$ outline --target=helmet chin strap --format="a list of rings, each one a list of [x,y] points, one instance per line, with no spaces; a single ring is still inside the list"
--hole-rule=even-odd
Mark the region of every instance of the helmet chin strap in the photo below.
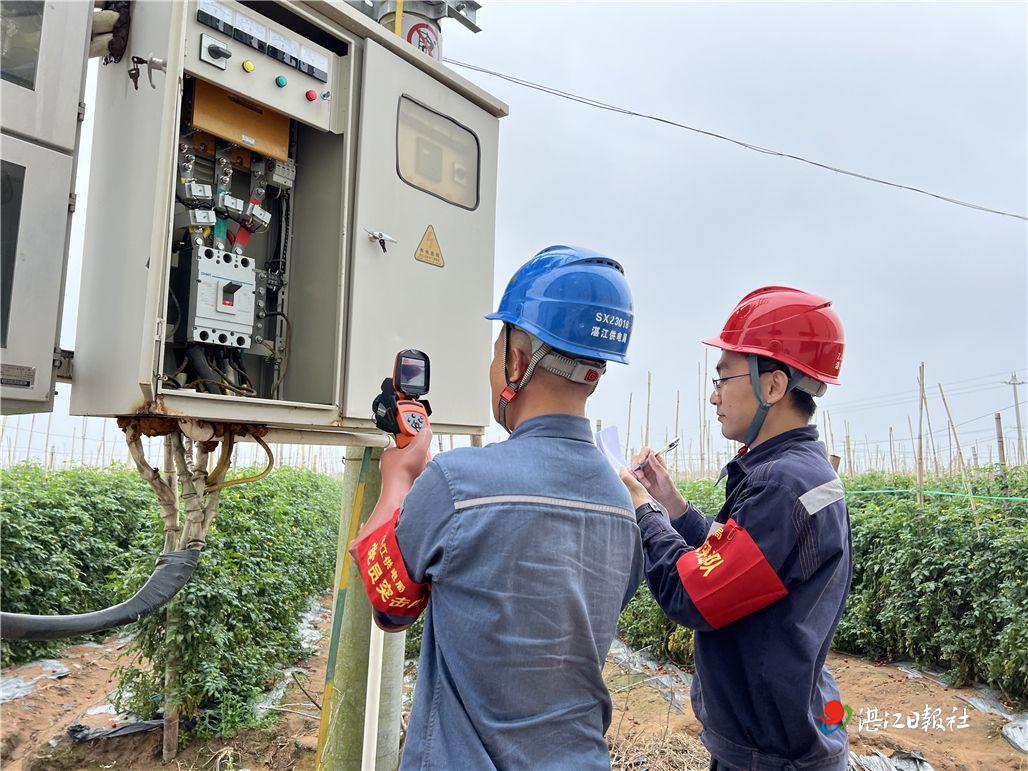
[[[510,380],[507,365],[507,357],[511,324],[505,324],[503,350],[505,388],[501,393],[499,400],[498,419],[501,426],[510,434],[513,430],[507,426],[506,415],[506,408],[526,386],[534,374],[537,368],[541,368],[573,382],[590,385],[590,396],[598,384],[599,379],[605,372],[607,362],[571,358],[556,351],[550,345],[531,335],[532,343],[532,353],[524,376],[516,383]]]
[[[743,445],[748,448],[756,439],[761,430],[772,405],[766,402],[763,397],[760,376],[758,369],[758,356],[754,354],[748,354],[748,363],[751,386],[758,403],[758,407],[749,427]],[[785,393],[788,394],[805,376],[793,367],[788,367],[789,375]],[[825,390],[822,386],[821,393]]]
[[[498,410],[498,421],[508,434],[512,433],[512,429],[507,425],[506,412],[508,404],[514,400],[531,379],[539,362],[551,351],[550,346],[540,341],[539,347],[534,349],[525,372],[521,379],[516,383],[510,380],[507,362],[507,356],[509,347],[511,324],[504,324],[503,360],[505,387],[500,395]]]

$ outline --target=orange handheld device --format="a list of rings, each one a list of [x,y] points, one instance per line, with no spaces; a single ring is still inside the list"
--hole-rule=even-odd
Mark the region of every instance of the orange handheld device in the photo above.
[[[408,349],[397,353],[392,376],[383,381],[381,393],[376,397],[372,405],[376,426],[382,430],[395,436],[397,447],[404,448],[428,424],[431,408],[427,399],[422,398],[429,391],[430,373],[430,363],[427,354],[413,349]]]

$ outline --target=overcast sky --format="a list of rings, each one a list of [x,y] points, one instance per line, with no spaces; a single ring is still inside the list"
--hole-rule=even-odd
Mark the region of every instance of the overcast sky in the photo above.
[[[549,242],[584,244],[623,261],[633,290],[637,320],[628,367],[613,365],[590,405],[590,415],[625,427],[628,391],[635,392],[633,445],[637,445],[648,370],[653,372],[652,443],[663,443],[665,427],[673,427],[675,391],[681,389],[683,438],[697,435],[697,363],[704,359],[699,339],[717,332],[738,299],[757,286],[784,283],[829,297],[846,325],[847,347],[840,386],[821,401],[829,409],[837,445],[848,419],[855,439],[887,440],[890,425],[906,438],[908,414],[916,420],[916,373],[923,359],[932,391],[933,429],[946,425],[936,383],[954,383],[947,393],[957,423],[988,413],[990,418],[963,425],[967,442],[995,435],[991,411],[1013,405],[1013,389],[1000,383],[1026,366],[1028,241],[1024,221],[983,213],[832,173],[645,120],[593,109],[474,72],[459,71],[510,104],[510,116],[501,121],[497,237],[497,294],[518,265]],[[451,23],[444,32],[443,56],[812,159],[1022,215],[1026,212],[1026,16],[1024,4],[856,4],[490,3],[478,13],[482,32],[475,36]],[[871,408],[889,394],[902,404]],[[1014,426],[1013,409],[1003,412],[1007,427]]]
[[[795,286],[829,297],[845,323],[847,339],[841,386],[821,400],[831,415],[837,449],[849,420],[855,443],[867,438],[886,453],[890,425],[906,439],[908,415],[916,422],[916,375],[919,360],[927,366],[933,429],[946,428],[935,384],[944,383],[964,443],[994,441],[993,411],[1001,410],[1010,436],[1015,430],[1010,372],[1028,376],[1028,233],[1025,222],[955,206],[917,194],[849,178],[653,122],[597,110],[474,72],[458,70],[511,106],[500,132],[496,259],[496,298],[515,268],[548,243],[582,244],[622,261],[635,294],[636,323],[628,367],[612,365],[589,407],[590,416],[625,429],[628,393],[634,393],[632,446],[638,446],[648,370],[653,373],[652,444],[663,444],[666,429],[674,433],[675,389],[681,390],[683,447],[698,447],[698,372],[705,352],[698,339],[716,333],[739,298],[767,283]],[[483,31],[475,36],[453,22],[444,22],[443,56],[830,164],[1006,211],[1028,212],[1026,197],[1026,13],[1024,4],[844,4],[486,3],[478,18]],[[73,347],[79,260],[73,248],[63,346]],[[67,415],[67,387],[62,386],[55,415]],[[58,417],[65,434],[75,423]]]

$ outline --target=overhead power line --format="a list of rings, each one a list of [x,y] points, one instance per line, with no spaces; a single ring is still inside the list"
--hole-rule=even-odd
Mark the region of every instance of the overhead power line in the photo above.
[[[829,171],[875,183],[924,195],[959,206],[1021,220],[1028,221],[1028,216],[999,210],[935,193],[924,189],[878,178],[816,161],[800,156],[764,147],[658,116],[640,112],[617,106],[520,78],[449,58],[442,58],[446,63],[496,77],[520,86],[529,88],[596,108],[653,121],[731,143],[746,149],[773,156],[789,159]]]

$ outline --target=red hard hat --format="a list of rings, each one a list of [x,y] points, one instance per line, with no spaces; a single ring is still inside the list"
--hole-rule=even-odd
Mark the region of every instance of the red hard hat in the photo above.
[[[830,307],[832,301],[801,290],[778,286],[759,288],[745,296],[734,309],[719,336],[701,342],[721,349],[739,353],[765,356],[789,365],[817,380],[838,386],[844,347],[843,327],[837,314]]]

